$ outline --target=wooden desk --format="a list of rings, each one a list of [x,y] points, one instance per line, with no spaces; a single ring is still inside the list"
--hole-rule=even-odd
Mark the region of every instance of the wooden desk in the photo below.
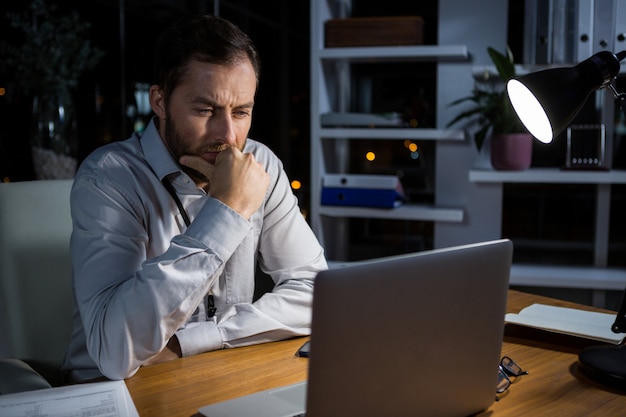
[[[308,360],[294,356],[296,351],[306,338],[212,352],[139,369],[136,375],[126,380],[127,386],[141,416],[193,416],[201,406],[270,388],[302,381],[306,378]],[[626,395],[606,389],[587,380],[578,371],[576,365],[578,352],[590,342],[512,326],[506,329],[502,353],[511,357],[531,373],[514,382],[505,396],[480,415],[480,417],[497,417],[531,415],[535,417],[574,416],[617,416],[626,413]],[[597,310],[593,308],[510,290],[507,311],[516,312],[533,303],[540,303]]]

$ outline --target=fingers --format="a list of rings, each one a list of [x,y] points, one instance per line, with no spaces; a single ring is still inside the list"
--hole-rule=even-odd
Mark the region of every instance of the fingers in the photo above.
[[[247,219],[259,208],[263,201],[270,181],[269,176],[265,171],[263,165],[256,161],[253,153],[243,153],[234,147],[220,153],[216,160],[216,170],[211,182],[211,195],[236,211]]]
[[[215,166],[209,163],[200,157],[192,155],[184,155],[179,158],[179,162],[185,169],[185,171],[195,179],[197,183],[204,183],[208,184],[209,183],[215,169]]]
[[[220,152],[215,160],[215,165],[211,164],[199,156],[189,155],[184,155],[179,158],[179,162],[187,173],[194,178],[197,185],[210,193],[212,197],[221,201],[247,219],[259,208],[263,201],[270,182],[270,177],[265,171],[263,165],[255,160],[254,155],[250,153],[244,153],[235,147],[231,147]]]

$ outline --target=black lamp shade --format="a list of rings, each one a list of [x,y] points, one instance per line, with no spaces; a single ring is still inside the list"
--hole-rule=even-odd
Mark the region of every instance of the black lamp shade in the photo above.
[[[512,104],[521,121],[533,136],[544,143],[548,143],[568,126],[580,110],[591,93],[607,84],[619,73],[620,65],[618,57],[609,51],[602,51],[573,67],[549,69],[532,73],[510,80],[507,84],[507,91]]]

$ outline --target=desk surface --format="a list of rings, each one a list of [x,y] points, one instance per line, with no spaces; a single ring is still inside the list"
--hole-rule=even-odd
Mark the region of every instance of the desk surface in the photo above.
[[[296,357],[295,352],[306,338],[211,352],[143,368],[134,376],[125,381],[141,416],[193,416],[201,406],[255,392],[304,380],[307,372],[307,359]],[[534,417],[547,416],[600,416],[604,417],[622,415],[626,409],[626,395],[606,389],[587,380],[578,371],[576,365],[578,351],[591,342],[513,326],[506,329],[502,353],[511,357],[531,373],[512,384],[507,394],[483,413],[479,417],[526,416],[531,409]],[[533,303],[540,303],[597,310],[593,308],[510,290],[507,312],[516,312]]]

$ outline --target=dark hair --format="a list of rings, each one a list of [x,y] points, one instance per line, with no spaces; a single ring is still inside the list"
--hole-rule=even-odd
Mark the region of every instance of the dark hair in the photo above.
[[[250,61],[254,69],[258,83],[260,72],[260,64],[257,50],[251,39],[234,24],[220,17],[206,15],[204,16],[189,16],[178,20],[161,35],[156,45],[155,66],[155,82],[163,89],[166,99],[179,83],[189,61],[194,60],[222,65],[226,65],[235,63],[246,58]]]

